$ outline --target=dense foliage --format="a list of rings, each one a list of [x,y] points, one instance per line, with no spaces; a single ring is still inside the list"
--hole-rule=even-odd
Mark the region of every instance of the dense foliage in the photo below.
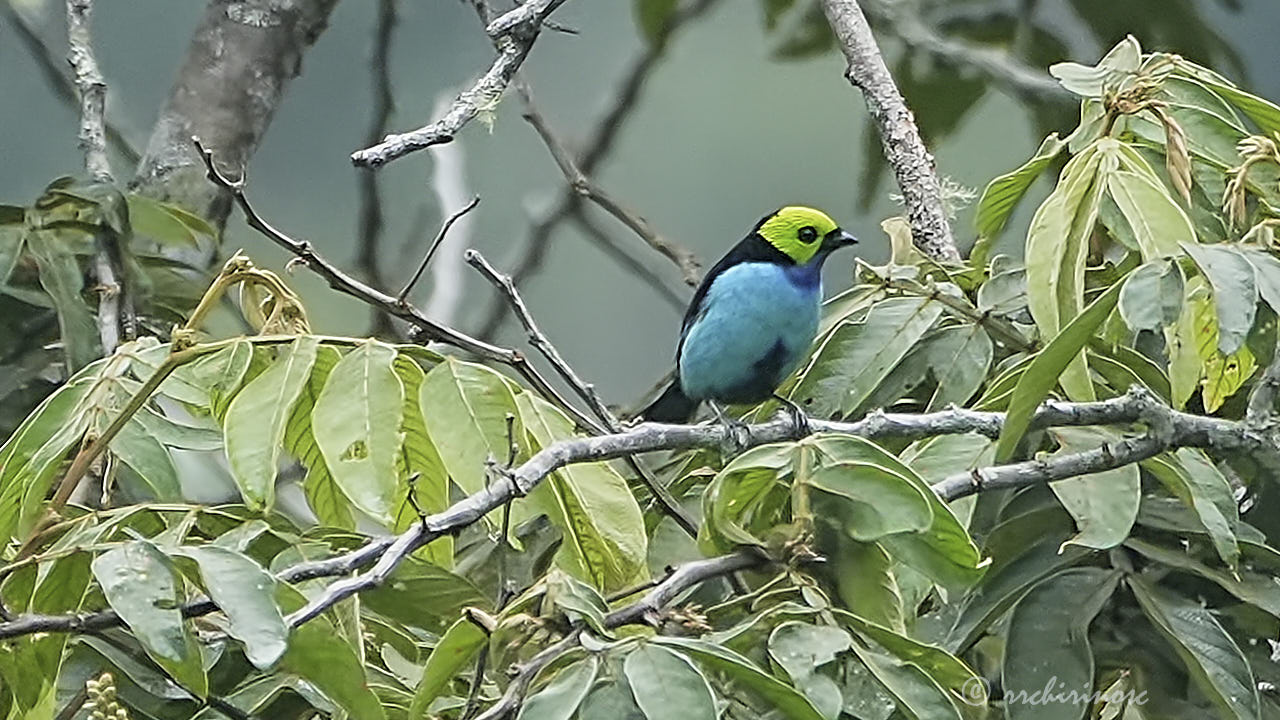
[[[505,371],[440,349],[310,334],[305,310],[282,279],[235,255],[201,298],[153,279],[152,317],[183,318],[181,327],[136,340],[95,362],[92,313],[79,277],[95,234],[112,231],[130,248],[140,278],[153,271],[143,239],[198,242],[204,225],[170,207],[59,181],[33,207],[0,209],[0,258],[6,301],[52,309],[70,374],[10,435],[0,451],[0,658],[0,715],[15,718],[105,717],[455,717],[491,705],[542,650],[563,649],[531,680],[520,718],[785,718],[1280,718],[1272,640],[1280,635],[1276,495],[1267,453],[1216,453],[1207,441],[1078,478],[988,488],[947,503],[936,484],[970,469],[1120,446],[1143,433],[1143,424],[1042,427],[1032,417],[1047,397],[1086,403],[1142,390],[1176,409],[1230,421],[1256,436],[1272,434],[1280,267],[1272,237],[1280,206],[1280,108],[1177,56],[1144,53],[1130,38],[1094,66],[1058,65],[1052,71],[1081,101],[1081,124],[1063,140],[1051,135],[1026,165],[991,182],[978,207],[979,244],[965,266],[943,267],[913,252],[902,220],[885,223],[896,250],[891,265],[858,268],[856,286],[829,301],[814,356],[785,390],[817,418],[855,420],[881,409],[948,414],[958,407],[1003,413],[997,432],[958,422],[950,434],[919,438],[828,432],[781,444],[687,450],[642,460],[699,521],[698,538],[686,537],[622,460],[558,466],[524,497],[414,551],[378,586],[339,600],[305,624],[290,621],[302,606],[326,597],[334,577],[296,569],[360,547],[494,488],[540,452],[581,435],[570,414]],[[758,547],[753,569],[705,583],[667,610],[622,626],[611,619],[672,565]],[[1066,156],[1059,177],[1026,228],[1025,262],[988,251],[1023,199]],[[223,459],[239,495],[234,505],[194,505],[188,479]],[[204,321],[232,292],[250,331],[215,339]],[[23,617],[111,610],[52,631]],[[68,504],[72,489],[96,477],[93,495]],[[742,410],[748,419],[767,419],[772,406]]]

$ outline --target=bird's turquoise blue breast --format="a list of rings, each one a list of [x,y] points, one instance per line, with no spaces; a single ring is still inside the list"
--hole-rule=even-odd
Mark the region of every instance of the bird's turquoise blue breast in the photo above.
[[[708,289],[699,312],[686,329],[678,359],[681,386],[687,396],[696,400],[712,399],[727,403],[754,403],[766,399],[797,366],[814,340],[818,325],[821,294],[820,268],[816,266],[786,266],[763,262],[750,262],[733,266],[716,277]]]

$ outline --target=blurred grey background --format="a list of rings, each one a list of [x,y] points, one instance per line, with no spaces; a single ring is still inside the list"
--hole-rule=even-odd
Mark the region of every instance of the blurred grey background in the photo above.
[[[723,0],[675,35],[595,179],[672,240],[690,248],[709,266],[762,215],[787,202],[822,207],[861,239],[862,256],[879,263],[887,253],[878,222],[895,212],[893,180],[883,173],[861,98],[842,76],[844,61],[827,43],[806,2]],[[887,18],[900,11],[944,38],[1003,47],[1036,72],[1057,59],[1091,63],[1129,31],[1148,48],[1182,52],[1272,99],[1280,98],[1273,48],[1280,7],[1274,0],[1051,0],[920,2],[869,2],[887,58],[932,143],[942,175],[977,192],[991,177],[1021,164],[1049,129],[1071,130],[1076,112],[1070,100],[1034,100],[907,40]],[[402,285],[442,218],[479,193],[483,203],[459,228],[413,296],[437,317],[474,332],[495,300],[492,289],[459,259],[462,246],[474,246],[505,271],[521,252],[531,223],[565,185],[544,145],[521,116],[520,99],[510,92],[488,124],[475,121],[451,145],[410,155],[380,170],[387,223],[379,265],[389,286]],[[249,169],[251,198],[268,220],[351,268],[358,244],[357,174],[347,155],[363,145],[374,96],[369,64],[377,6],[373,0],[345,0],[304,62]],[[630,404],[669,368],[681,311],[580,233],[572,222],[555,228],[544,266],[520,287],[544,329],[572,364],[614,403]],[[569,142],[584,136],[615,100],[618,83],[645,46],[632,2],[567,2],[553,17],[578,33],[543,32],[524,70],[548,122]],[[205,5],[195,0],[99,1],[94,17],[95,48],[108,81],[110,114],[136,147],[143,147]],[[392,53],[393,131],[413,129],[436,117],[440,103],[487,68],[493,53],[472,9],[456,0],[400,1]],[[52,92],[11,27],[0,21],[0,203],[28,204],[53,177],[79,171],[75,112]],[[349,335],[368,333],[370,311],[299,270],[290,281],[305,295],[316,332]],[[676,268],[595,207],[587,209],[614,240],[688,298]],[[289,257],[245,227],[234,212],[222,248],[242,247],[261,265],[280,271]],[[64,52],[62,2],[12,0],[61,57]],[[964,247],[973,241],[970,208],[960,210],[954,227]],[[829,288],[848,283],[850,259],[830,263]],[[495,337],[503,343],[522,344],[521,334],[509,319]],[[1007,236],[1003,245],[1016,251],[1021,239]]]

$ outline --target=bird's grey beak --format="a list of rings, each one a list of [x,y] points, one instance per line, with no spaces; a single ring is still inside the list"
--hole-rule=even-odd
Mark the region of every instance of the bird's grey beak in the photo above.
[[[840,228],[836,228],[824,236],[823,243],[823,247],[832,250],[852,245],[857,244],[858,240],[851,234]]]

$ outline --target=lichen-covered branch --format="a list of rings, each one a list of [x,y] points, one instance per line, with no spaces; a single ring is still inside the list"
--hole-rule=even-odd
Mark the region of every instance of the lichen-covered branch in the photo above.
[[[846,77],[862,94],[879,133],[886,158],[892,168],[903,197],[915,244],[923,253],[937,261],[959,261],[960,257],[950,226],[942,194],[942,185],[936,171],[933,158],[926,147],[913,118],[887,68],[865,16],[856,0],[822,0],[822,6],[848,63]]]
[[[107,152],[105,113],[106,85],[93,52],[90,25],[93,6],[91,0],[67,0],[66,11],[68,38],[68,61],[73,71],[75,87],[79,97],[79,144],[84,156],[85,170],[93,182],[111,184],[114,180]],[[97,279],[99,298],[97,317],[100,345],[105,356],[113,353],[121,340],[129,305],[119,239],[112,230],[103,229],[98,231],[95,238],[94,273]],[[130,317],[127,326],[133,326]]]
[[[463,127],[483,112],[492,110],[531,50],[545,19],[566,0],[530,0],[488,23],[486,31],[498,51],[494,62],[475,84],[460,93],[446,113],[436,121],[410,132],[389,135],[380,142],[353,153],[350,158],[356,166],[375,168],[413,152],[438,144],[450,142]]]

